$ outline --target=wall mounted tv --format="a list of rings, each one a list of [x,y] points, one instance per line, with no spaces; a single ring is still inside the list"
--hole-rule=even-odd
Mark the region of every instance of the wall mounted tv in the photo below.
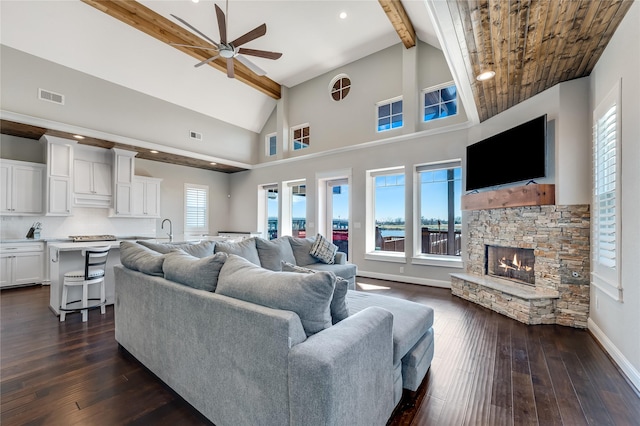
[[[546,177],[546,149],[547,119],[546,114],[476,143],[468,146],[466,152],[466,191]]]

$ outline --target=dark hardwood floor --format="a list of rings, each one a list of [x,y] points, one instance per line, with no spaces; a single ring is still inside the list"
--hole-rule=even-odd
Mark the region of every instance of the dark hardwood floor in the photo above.
[[[449,290],[360,278],[360,290],[395,296],[430,305],[435,309],[435,355],[430,371],[418,392],[405,395],[388,423],[394,425],[640,425],[640,399],[588,332],[556,326],[527,326],[452,296]],[[113,335],[113,309],[109,306],[104,317],[96,310],[90,311],[88,323],[82,323],[79,313],[68,315],[66,322],[60,324],[48,308],[49,287],[32,287],[0,291],[0,425],[198,425],[210,423],[153,375],[118,347]]]

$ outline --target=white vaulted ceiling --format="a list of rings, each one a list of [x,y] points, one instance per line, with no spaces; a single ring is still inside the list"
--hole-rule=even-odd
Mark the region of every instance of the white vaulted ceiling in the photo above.
[[[78,0],[15,1],[1,0],[0,5],[1,24],[0,40],[2,44],[227,122],[258,133],[273,110],[275,100],[209,66],[194,68],[198,60]],[[343,65],[398,43],[398,35],[377,0],[336,1],[312,0],[286,1],[257,1],[231,0],[228,5],[227,35],[232,40],[263,23],[267,23],[267,35],[248,43],[244,47],[283,52],[283,57],[276,61],[250,57],[258,66],[267,71],[267,77],[287,87],[294,86]],[[175,22],[169,14],[181,17],[215,40],[219,40],[213,0],[205,0],[195,3],[189,0],[174,1],[142,1],[142,5]],[[423,1],[405,1],[404,5],[421,40],[437,45],[437,40]],[[339,19],[340,12],[347,12],[347,19]],[[218,5],[225,11],[225,3],[219,0]]]

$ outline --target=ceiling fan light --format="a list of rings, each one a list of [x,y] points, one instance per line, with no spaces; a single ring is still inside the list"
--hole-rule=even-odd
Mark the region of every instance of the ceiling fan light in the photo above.
[[[344,20],[345,19],[346,19],[348,15],[347,14],[344,10],[343,12],[340,12],[339,17]]]
[[[476,76],[476,80],[479,81],[485,81],[490,79],[494,77],[495,75],[495,71],[489,70],[487,71],[485,71],[480,74]]]

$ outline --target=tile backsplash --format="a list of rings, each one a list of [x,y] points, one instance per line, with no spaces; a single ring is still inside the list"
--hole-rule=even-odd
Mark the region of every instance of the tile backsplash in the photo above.
[[[73,216],[60,217],[48,216],[0,216],[0,239],[4,240],[19,239],[25,238],[31,226],[36,222],[40,222],[42,227],[41,234],[41,239],[66,238],[70,235],[100,235],[109,234],[117,236],[156,236],[156,229],[159,229],[159,219],[145,218],[134,218],[108,217],[108,209],[84,208],[74,207]]]

